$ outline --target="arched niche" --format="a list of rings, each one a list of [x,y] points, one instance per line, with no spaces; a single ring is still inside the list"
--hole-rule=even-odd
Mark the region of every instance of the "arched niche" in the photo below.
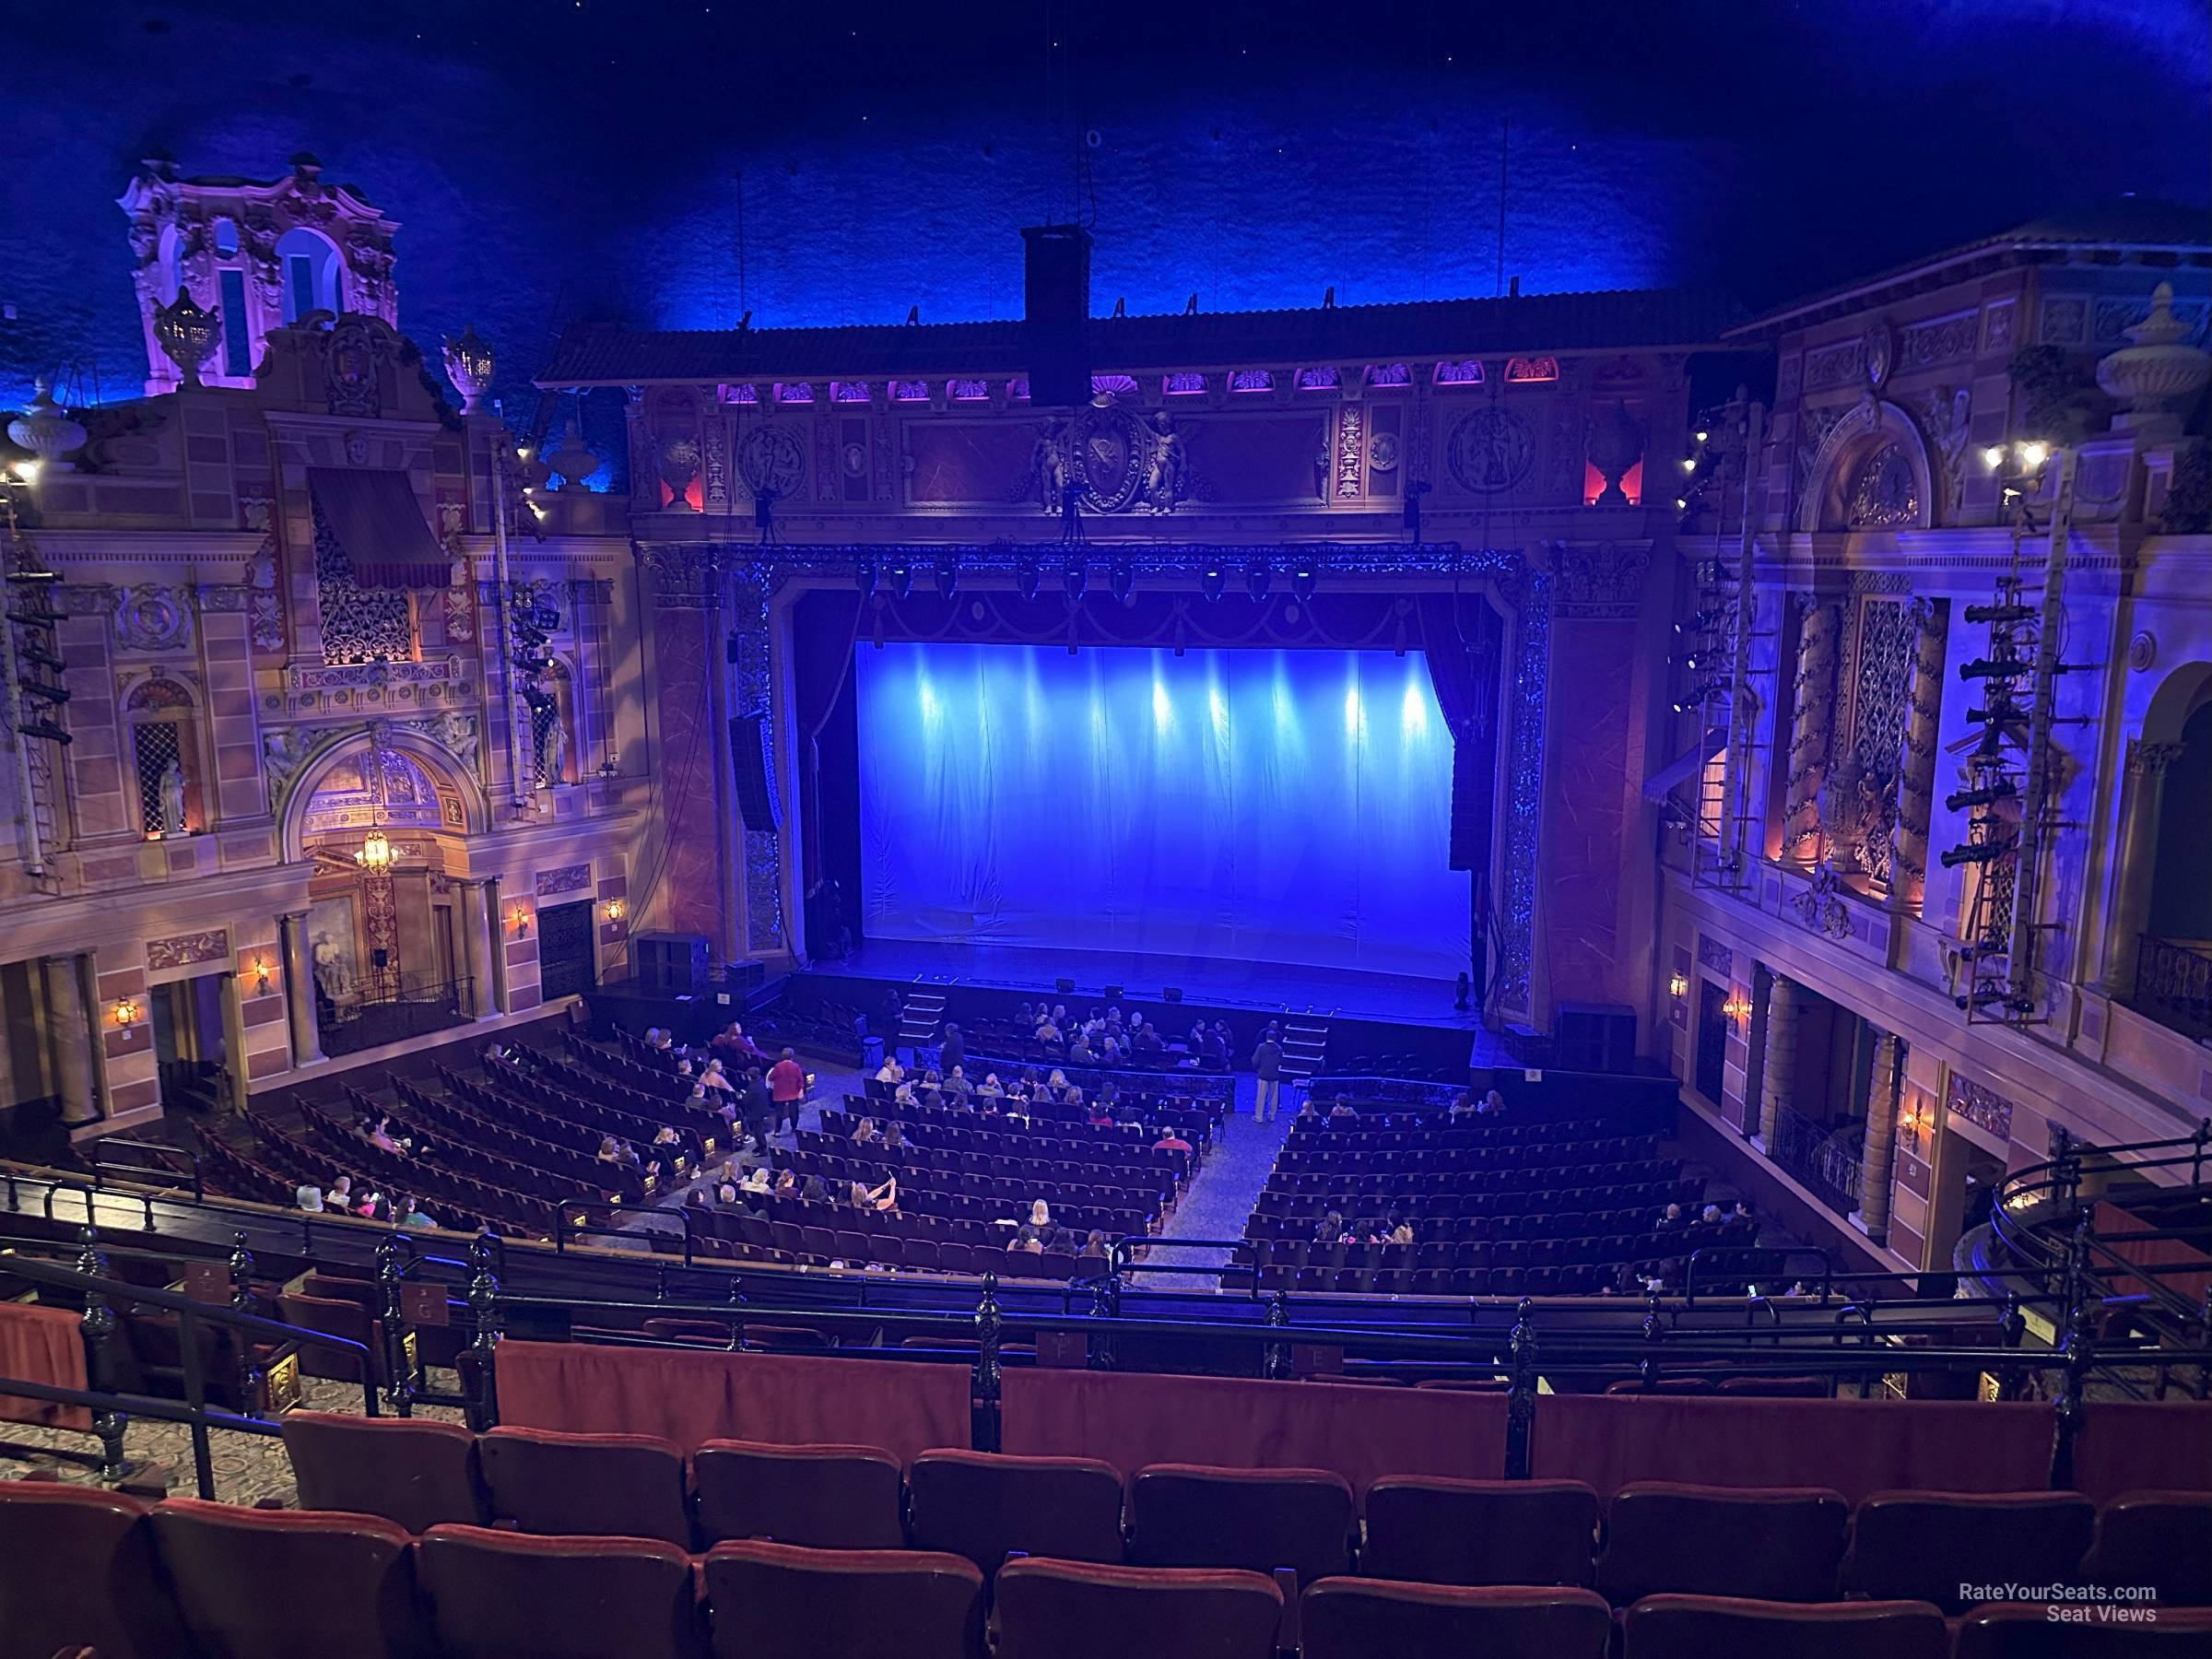
[[[1824,438],[1807,472],[1808,486],[1797,504],[1794,529],[1803,533],[1925,529],[1933,524],[1934,487],[1926,442],[1906,411],[1892,403],[1867,399],[1853,409]]]
[[[308,755],[287,797],[282,817],[284,855],[288,862],[307,858],[311,843],[347,834],[358,839],[378,822],[396,839],[410,830],[421,836],[477,834],[489,826],[488,804],[473,775],[448,749],[423,735],[404,729],[354,730],[330,737]]]

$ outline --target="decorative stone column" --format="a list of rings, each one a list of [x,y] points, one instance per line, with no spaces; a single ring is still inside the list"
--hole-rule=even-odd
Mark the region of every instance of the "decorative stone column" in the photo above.
[[[2119,1000],[2131,994],[2136,987],[2140,936],[2147,920],[2161,814],[2163,780],[2168,768],[2184,753],[2182,745],[2130,739],[2126,747],[2123,805],[2110,888],[2111,896],[2100,982],[2106,994]]]
[[[488,960],[487,1012],[506,1013],[509,1006],[508,998],[504,928],[500,912],[500,877],[485,877],[481,885],[482,901],[486,915],[486,938]]]
[[[1841,616],[1838,604],[1806,595],[1800,600],[1803,609],[1794,684],[1793,715],[1782,853],[1783,859],[1809,863],[1811,844],[1819,834],[1818,801],[1832,747]]]
[[[1767,1002],[1764,1056],[1761,1070],[1759,1146],[1762,1151],[1772,1145],[1777,1134],[1780,1110],[1794,1101],[1798,986],[1777,973],[1771,978]]]
[[[477,1018],[486,1018],[497,1011],[494,994],[493,958],[499,947],[491,930],[491,913],[488,906],[487,883],[481,878],[460,878],[456,884],[460,891],[465,969],[470,982],[469,1011]]]
[[[279,917],[282,932],[286,1002],[295,1069],[324,1060],[316,1018],[312,953],[307,934],[308,912],[285,912]]]
[[[1924,598],[1914,598],[1908,612],[1914,628],[1914,645],[1906,694],[1906,712],[1898,763],[1899,805],[1892,830],[1890,907],[1919,914],[1924,900],[1939,727],[1947,617],[1944,606]]]
[[[93,1122],[100,1116],[89,1046],[100,1037],[89,1020],[83,988],[80,959],[73,956],[49,957],[42,962],[46,1012],[63,1124],[73,1126]]]
[[[1900,1042],[1893,1033],[1877,1030],[1869,1077],[1858,1217],[1869,1238],[1877,1242],[1887,1240],[1899,1105]]]

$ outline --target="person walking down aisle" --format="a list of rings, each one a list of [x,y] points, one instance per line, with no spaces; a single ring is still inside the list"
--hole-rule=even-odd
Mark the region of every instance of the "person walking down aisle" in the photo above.
[[[1282,1053],[1277,1039],[1277,1028],[1271,1023],[1253,1052],[1253,1062],[1256,1082],[1254,1103],[1254,1122],[1268,1122],[1276,1115],[1279,1100],[1279,1081]]]

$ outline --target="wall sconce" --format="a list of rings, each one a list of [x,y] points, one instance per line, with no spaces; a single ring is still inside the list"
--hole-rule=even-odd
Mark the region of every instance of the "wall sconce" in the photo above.
[[[1688,988],[1688,981],[1686,975],[1677,972],[1670,977],[1667,985],[1668,995],[1678,1002],[1686,997]]]
[[[266,957],[257,959],[252,965],[251,971],[256,978],[257,994],[266,994],[271,987],[272,970]]]
[[[525,938],[529,936],[530,927],[529,912],[524,905],[518,903],[512,909],[510,918],[511,925],[517,936]]]
[[[1741,991],[1734,991],[1723,1006],[1723,1013],[1732,1020],[1740,1024],[1748,1020],[1752,1011],[1750,1001]]]
[[[113,1014],[117,1026],[127,1032],[133,1028],[140,1013],[139,1006],[133,1000],[127,997],[119,1000],[115,1005]]]
[[[605,902],[604,912],[606,920],[612,924],[620,923],[625,913],[625,907],[621,899],[610,899]]]

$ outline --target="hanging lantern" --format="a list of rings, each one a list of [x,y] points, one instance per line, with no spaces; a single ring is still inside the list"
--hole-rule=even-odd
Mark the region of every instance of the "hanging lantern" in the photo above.
[[[364,869],[380,873],[388,869],[393,862],[393,849],[386,835],[381,827],[371,830],[364,839],[361,848],[355,853],[355,859]]]

